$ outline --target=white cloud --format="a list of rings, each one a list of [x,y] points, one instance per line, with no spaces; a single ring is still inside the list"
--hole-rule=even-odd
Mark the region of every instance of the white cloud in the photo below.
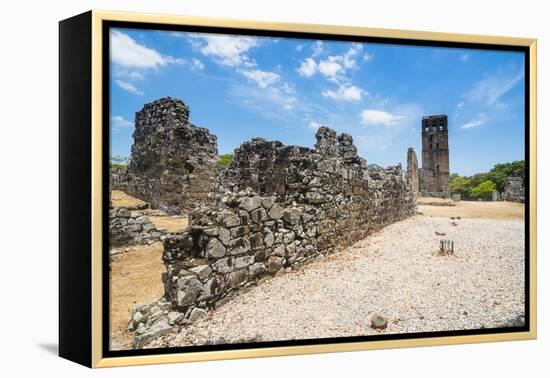
[[[231,90],[229,97],[239,106],[245,107],[248,111],[252,110],[269,119],[285,119],[294,118],[298,113],[302,111],[305,105],[294,96],[289,95],[277,86],[264,88],[254,86],[236,85]]]
[[[463,53],[460,57],[460,59],[463,63],[464,62],[468,60],[469,60],[470,56],[470,54],[466,53],[464,55]]]
[[[261,88],[266,88],[277,82],[281,77],[277,74],[272,72],[264,71],[258,69],[254,70],[244,70],[240,71],[241,74],[255,82]]]
[[[315,57],[323,53],[323,42],[318,40],[312,47],[312,57]]]
[[[307,127],[316,132],[322,125],[323,127],[323,125],[319,123],[314,121],[310,121]]]
[[[295,94],[296,92],[296,90],[293,84],[287,83],[285,82],[281,88],[284,92],[290,95]]]
[[[144,94],[143,92],[139,90],[132,84],[128,82],[116,79],[115,82],[119,87],[128,92],[133,94],[140,95],[140,96]]]
[[[247,67],[253,67],[256,65],[255,61],[246,54],[250,49],[258,45],[258,40],[254,37],[214,35],[195,35],[191,38],[200,38],[205,44],[201,45],[200,48],[201,53],[207,56],[212,56],[222,65],[235,67],[243,65]]]
[[[111,125],[114,131],[115,130],[119,130],[125,128],[133,128],[134,124],[121,116],[117,115],[111,117]]]
[[[326,60],[320,61],[318,65],[318,69],[320,73],[330,80],[336,80],[340,71],[344,68],[337,60],[335,56],[331,56]]]
[[[361,112],[361,123],[366,126],[372,126],[376,125],[391,126],[399,124],[404,117],[400,115],[392,114],[385,111],[379,110],[370,109],[366,109]]]
[[[487,119],[486,115],[482,113],[480,113],[472,120],[466,123],[459,128],[464,129],[476,128],[486,123]]]
[[[144,80],[145,77],[144,74],[138,71],[119,68],[115,68],[113,71],[113,76],[118,78],[122,78],[132,80]]]
[[[520,72],[513,75],[499,73],[487,76],[487,77],[474,84],[473,88],[468,92],[466,96],[469,100],[484,104],[488,106],[491,106],[498,102],[500,98],[517,85],[524,77],[523,68]]]
[[[373,58],[374,60],[374,54],[370,54],[366,53],[363,56],[363,61],[367,62],[372,60]]]
[[[301,76],[310,77],[314,75],[316,73],[317,69],[317,63],[311,58],[306,58],[301,64],[299,68],[297,70],[300,75]]]
[[[361,100],[364,91],[360,88],[351,84],[350,86],[339,86],[338,91],[326,90],[322,92],[323,96],[331,98],[338,100],[352,101],[356,101]]]
[[[313,59],[316,55],[315,53],[310,57],[305,59],[297,70],[301,76],[310,77],[318,72],[330,81],[335,82],[347,82],[349,81],[345,76],[346,71],[350,69],[354,69],[358,66],[355,58],[362,49],[362,45],[354,43],[344,54],[328,56],[326,59],[322,59],[317,62]]]
[[[110,49],[111,53],[110,57],[113,62],[123,67],[144,68],[154,69],[172,63],[182,64],[185,60],[181,59],[177,59],[170,56],[165,56],[153,49],[139,44],[129,36],[118,31],[112,31],[110,38]]]
[[[459,109],[463,107],[465,104],[465,103],[466,102],[462,101],[458,103],[457,103],[456,107]]]
[[[296,51],[302,51],[302,50],[304,46],[303,44],[300,44],[296,46]]]
[[[192,69],[197,70],[202,70],[204,69],[204,65],[199,59],[193,58],[192,63],[191,61],[192,67],[191,65]]]

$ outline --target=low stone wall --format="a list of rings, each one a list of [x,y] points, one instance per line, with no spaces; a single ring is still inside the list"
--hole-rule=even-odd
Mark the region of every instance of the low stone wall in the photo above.
[[[232,294],[270,275],[280,274],[318,256],[332,253],[362,239],[388,225],[404,219],[416,213],[416,198],[400,165],[386,168],[370,165],[358,157],[351,136],[343,134],[336,138],[336,132],[322,127],[317,134],[318,141],[315,150],[296,146],[285,146],[278,142],[270,142],[257,138],[244,144],[236,150],[232,164],[222,176],[220,186],[229,191],[213,193],[213,204],[190,212],[190,226],[185,232],[168,235],[164,240],[163,258],[167,271],[163,278],[165,289],[164,301],[170,304],[171,312],[176,311],[184,316],[177,317],[179,323],[192,321],[202,315]],[[143,345],[145,339],[150,339],[155,329],[164,330],[166,325],[176,323],[162,315],[153,319],[142,313],[131,324],[131,329],[141,329],[136,334],[136,346]],[[240,189],[245,185],[253,188]]]
[[[109,210],[109,235],[110,247],[115,247],[142,244],[149,244],[155,241],[159,241],[165,233],[157,229],[146,216],[134,215],[126,208],[114,208]]]

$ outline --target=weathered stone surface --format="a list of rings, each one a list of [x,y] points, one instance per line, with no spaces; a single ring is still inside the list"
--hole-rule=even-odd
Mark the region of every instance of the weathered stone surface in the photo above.
[[[212,238],[208,243],[207,247],[206,248],[206,256],[210,258],[219,258],[225,256],[226,251],[226,247],[217,239],[216,238]]]
[[[178,213],[183,209],[192,209],[209,202],[208,194],[212,191],[214,166],[217,159],[217,138],[206,129],[192,125],[189,121],[189,107],[180,100],[166,97],[144,105],[142,110],[136,113],[135,122],[134,141],[131,152],[131,159],[126,173],[125,190],[130,194],[148,202],[155,208],[164,208],[170,213]]]
[[[189,306],[194,304],[196,299],[199,295],[202,289],[202,285],[198,279],[194,276],[187,276],[183,277],[180,277],[177,282],[178,287],[177,296],[177,305],[181,307],[185,306]]]
[[[523,183],[523,178],[519,177],[508,177],[505,181],[504,186],[504,190],[501,195],[501,199],[507,201],[525,203],[525,189]]]
[[[228,252],[232,255],[237,255],[245,253],[249,251],[250,251],[250,242],[247,236],[241,237],[231,240],[228,247]]]
[[[271,209],[268,213],[269,218],[274,219],[272,220],[277,220],[281,218],[283,214],[283,208],[278,204],[274,204]]]
[[[233,258],[229,257],[227,258],[219,259],[212,264],[212,268],[216,271],[222,273],[228,273],[232,271],[233,269],[232,259]]]
[[[266,272],[266,268],[264,264],[262,263],[256,263],[250,266],[249,267],[249,278],[252,279],[253,279],[262,275]]]
[[[154,339],[166,334],[172,330],[172,327],[169,323],[168,319],[164,318],[161,318],[149,326],[145,332],[141,333],[137,332],[134,341],[134,346],[136,349],[140,349],[149,342]]]
[[[209,276],[212,271],[212,268],[208,265],[201,265],[188,269],[191,271],[196,274],[199,279],[199,280],[204,282]]]
[[[245,197],[240,203],[239,207],[249,212],[259,208],[261,205],[261,201],[260,197],[255,196],[257,197]]]
[[[407,154],[407,176],[408,182],[413,192],[418,195],[419,193],[419,170],[417,157],[415,152],[413,148],[409,148]]]
[[[169,323],[169,324],[174,325],[181,323],[184,319],[185,318],[185,314],[180,312],[174,311],[170,311],[167,316]]]
[[[193,308],[189,310],[187,315],[187,319],[189,322],[193,322],[197,320],[203,316],[207,314],[207,311],[203,309],[199,308]]]
[[[376,314],[371,317],[371,327],[377,329],[384,329],[387,327],[388,323],[387,319],[379,315]]]
[[[244,268],[231,272],[233,273],[230,273],[228,281],[228,285],[230,288],[234,288],[241,285],[242,284],[247,280],[248,272],[246,268]]]
[[[234,263],[234,268],[236,269],[240,269],[248,266],[254,263],[254,256],[242,256],[244,257],[235,258]]]
[[[109,215],[109,241],[110,247],[115,247],[127,245],[149,244],[153,242],[161,240],[165,232],[157,229],[150,221],[147,217],[141,216],[133,216],[129,210],[125,208],[115,208],[110,210]]]
[[[270,273],[274,273],[278,271],[283,265],[283,258],[278,256],[271,256],[267,261],[267,271]]]

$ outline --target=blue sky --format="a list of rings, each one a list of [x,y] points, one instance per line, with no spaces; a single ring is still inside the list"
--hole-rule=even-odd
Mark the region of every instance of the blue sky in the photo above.
[[[177,97],[190,105],[190,122],[207,128],[218,137],[219,153],[230,153],[243,142],[257,136],[290,144],[313,147],[317,126],[324,125],[352,135],[360,153],[368,162],[386,166],[401,162],[405,167],[407,147],[412,146],[421,158],[421,119],[423,115],[445,113],[449,118],[450,170],[465,175],[486,171],[495,164],[520,159],[524,157],[524,58],[522,53],[510,52],[291,39],[125,29],[111,29],[111,85],[111,155],[130,156],[135,113],[146,103],[165,96]]]

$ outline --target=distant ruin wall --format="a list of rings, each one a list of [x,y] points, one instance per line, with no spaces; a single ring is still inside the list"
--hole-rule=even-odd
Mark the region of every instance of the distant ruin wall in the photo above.
[[[163,260],[168,271],[164,277],[166,299],[173,308],[186,315],[180,320],[193,319],[205,312],[226,296],[266,276],[283,272],[316,256],[328,254],[348,246],[385,226],[404,219],[416,213],[415,196],[407,182],[400,165],[386,169],[366,166],[366,161],[358,157],[351,135],[343,134],[337,138],[333,130],[323,127],[318,130],[316,149],[283,145],[279,142],[270,142],[257,138],[242,145],[235,152],[233,161],[221,179],[220,187],[228,187],[230,191],[218,193],[217,204],[196,210],[190,214],[190,227],[184,232],[167,236],[164,242]],[[140,340],[151,335],[142,326],[135,340]],[[152,322],[146,317],[138,316],[141,322]],[[139,329],[139,324],[132,324],[132,328]]]
[[[142,110],[136,113],[134,139],[131,151],[131,158],[127,174],[127,193],[150,203],[153,208],[161,208],[171,214],[176,214],[184,210],[189,210],[209,201],[208,195],[212,191],[213,175],[213,168],[217,159],[217,138],[206,129],[189,124],[189,107],[180,100],[166,97],[145,105]]]
[[[519,177],[508,177],[505,181],[504,186],[504,190],[501,195],[501,199],[507,201],[525,203],[525,189],[523,185],[523,178]]]
[[[418,162],[416,154],[413,148],[409,148],[407,154],[407,178],[413,192],[418,195],[419,193],[419,173]]]
[[[110,168],[110,190],[116,190],[127,191],[128,187],[128,181],[127,168]]]
[[[114,247],[141,244],[149,244],[155,241],[160,241],[165,232],[158,230],[150,220],[146,216],[134,215],[126,208],[114,208],[109,210],[109,239],[110,247]]]

